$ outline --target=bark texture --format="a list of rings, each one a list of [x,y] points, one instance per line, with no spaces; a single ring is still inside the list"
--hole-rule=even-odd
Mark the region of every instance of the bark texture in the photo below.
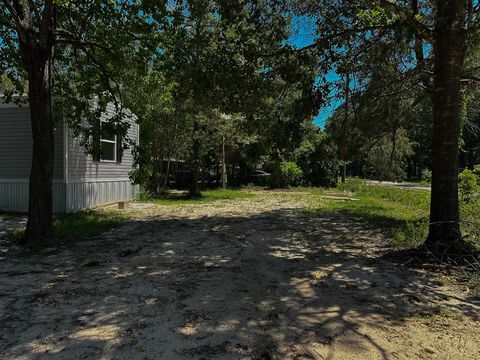
[[[429,234],[425,246],[430,250],[436,252],[442,252],[455,249],[455,245],[461,238],[459,219],[458,194],[458,171],[459,139],[461,124],[461,77],[463,72],[466,49],[466,31],[463,26],[467,12],[466,2],[454,0],[437,0],[437,20],[434,33],[434,53],[435,59],[433,105],[432,175],[432,187]]]
[[[42,19],[38,21],[39,25],[37,30],[30,8],[24,8],[22,21],[18,24],[19,45],[23,64],[28,76],[29,89],[28,93],[31,119],[32,139],[33,139],[31,172],[29,184],[29,209],[25,237],[24,241],[33,244],[50,240],[53,234],[53,207],[52,192],[54,148],[54,122],[52,108],[52,66],[54,55],[55,36],[54,31],[54,9],[52,1],[47,1],[43,10]],[[21,6],[28,7],[28,2]]]

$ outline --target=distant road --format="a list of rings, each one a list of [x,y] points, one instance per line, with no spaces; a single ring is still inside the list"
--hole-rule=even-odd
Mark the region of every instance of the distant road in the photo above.
[[[367,183],[370,184],[382,186],[398,187],[400,188],[417,189],[422,190],[431,191],[431,187],[430,186],[418,185],[419,184],[405,182],[401,183],[386,181],[382,181],[366,180]]]

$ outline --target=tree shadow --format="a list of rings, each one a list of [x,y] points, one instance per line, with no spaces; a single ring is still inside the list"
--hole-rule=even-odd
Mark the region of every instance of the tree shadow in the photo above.
[[[92,241],[70,244],[51,253],[47,252],[27,257],[13,256],[3,261],[0,284],[1,303],[0,356],[6,359],[24,357],[51,358],[214,359],[237,359],[330,358],[347,349],[361,357],[391,358],[383,335],[394,336],[389,332],[411,318],[435,316],[438,308],[447,309],[464,318],[478,319],[480,303],[474,299],[454,302],[426,272],[417,271],[387,258],[388,242],[383,236],[344,214],[331,214],[316,218],[302,216],[290,209],[281,209],[247,216],[205,216],[197,218],[152,218],[141,221],[132,221]]]

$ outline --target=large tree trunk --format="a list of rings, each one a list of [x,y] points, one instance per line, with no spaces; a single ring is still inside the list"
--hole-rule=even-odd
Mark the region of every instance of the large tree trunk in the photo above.
[[[200,143],[198,138],[199,124],[195,119],[193,126],[193,134],[192,145],[191,162],[190,166],[191,174],[189,192],[189,197],[198,197],[200,194],[198,184],[200,172]]]
[[[225,146],[225,137],[222,137],[222,178],[221,176],[222,188],[225,189],[226,189],[227,181],[227,167],[226,163]]]
[[[21,44],[22,58],[28,74],[29,88],[29,101],[33,142],[32,153],[32,162],[29,186],[29,203],[28,220],[24,240],[30,244],[37,244],[51,240],[53,233],[53,212],[52,189],[54,149],[54,127],[52,107],[51,82],[52,78],[53,45],[42,46],[34,40]]]
[[[455,0],[437,0],[437,21],[435,31],[434,48],[435,64],[434,75],[433,112],[432,172],[432,184],[429,235],[425,245],[428,249],[434,252],[444,252],[448,250],[455,250],[453,245],[461,239],[458,202],[458,156],[461,110],[461,78],[464,65],[466,35],[463,26],[466,13],[466,2]]]

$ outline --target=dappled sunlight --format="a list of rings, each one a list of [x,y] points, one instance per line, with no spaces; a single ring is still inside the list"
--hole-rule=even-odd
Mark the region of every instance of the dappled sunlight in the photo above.
[[[474,324],[478,319],[480,304],[466,296],[464,290],[438,286],[429,274],[394,263],[388,257],[388,240],[377,231],[342,214],[330,214],[315,218],[296,211],[297,205],[282,208],[283,201],[272,201],[262,210],[254,198],[223,216],[218,208],[194,206],[195,215],[189,220],[187,213],[172,217],[156,206],[157,215],[138,221],[130,221],[120,228],[95,239],[60,249],[53,254],[19,255],[8,259],[8,272],[0,281],[2,320],[7,326],[1,329],[0,348],[7,360],[42,354],[67,358],[157,358],[176,359],[189,358],[318,359],[332,357],[353,359],[376,358],[393,358],[404,348],[406,357],[415,357],[428,343],[439,352],[457,340],[455,332],[439,325],[435,331],[429,331],[432,325],[456,321],[456,328],[466,329],[473,335],[463,348],[475,350]]]

